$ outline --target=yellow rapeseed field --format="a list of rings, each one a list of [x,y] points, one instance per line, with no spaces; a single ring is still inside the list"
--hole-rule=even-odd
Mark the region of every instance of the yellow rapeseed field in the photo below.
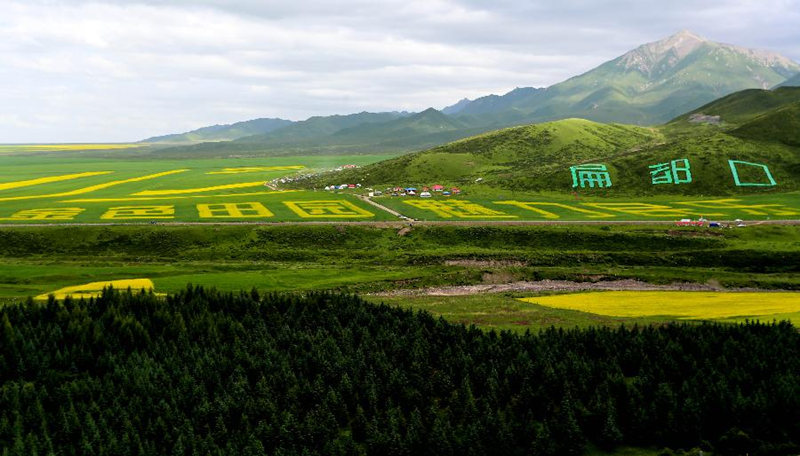
[[[692,292],[670,291],[607,291],[603,292],[589,292],[525,298],[521,298],[522,301],[550,307],[618,317],[639,317],[666,316],[682,319],[721,319],[738,317],[763,316],[800,312],[800,293],[786,292]]]
[[[29,152],[52,151],[69,151],[92,150],[115,150],[142,147],[142,144],[39,144],[17,145],[6,144],[0,146],[0,153],[5,152]]]
[[[284,166],[251,167],[245,167],[223,168],[223,170],[207,172],[206,174],[212,175],[217,174],[236,174],[260,172],[280,171],[297,170],[304,169],[305,165],[286,165]]]
[[[5,190],[26,187],[40,185],[48,183],[59,182],[63,181],[95,176],[99,175],[110,174],[112,171],[100,171],[98,172],[87,172],[53,176],[44,177],[19,181],[0,183],[0,190]]]
[[[123,184],[134,182],[138,182],[157,178],[188,171],[188,168],[168,171],[133,178],[108,182],[78,189],[64,192],[40,195],[32,195],[12,197],[1,197],[0,201],[11,201],[37,199],[60,197],[78,195],[92,192]]]
[[[140,289],[150,290],[154,289],[154,284],[150,279],[143,278],[139,279],[131,279],[95,282],[62,288],[53,292],[36,296],[36,300],[47,300],[50,294],[54,295],[56,299],[64,299],[67,295],[77,299],[95,297],[99,296],[105,287],[113,287],[116,289],[125,290],[130,287],[133,290],[142,290]]]
[[[230,184],[188,189],[174,189],[152,190],[142,191],[132,194],[135,196],[151,196],[174,195],[197,193],[221,190],[232,189],[258,187],[266,186],[264,181],[258,181],[256,182],[250,182]]]

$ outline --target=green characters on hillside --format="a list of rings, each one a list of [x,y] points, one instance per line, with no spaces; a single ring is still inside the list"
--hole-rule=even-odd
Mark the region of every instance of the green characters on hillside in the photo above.
[[[727,160],[733,176],[735,185],[742,187],[765,187],[776,186],[777,184],[768,167],[764,164],[747,162],[738,160]],[[741,176],[745,172],[748,177]]]
[[[735,186],[740,187],[769,187],[776,186],[777,182],[772,175],[768,166],[760,163],[755,163],[738,160],[728,160],[729,165]],[[681,158],[648,166],[652,185],[670,184],[674,185],[689,184],[693,182],[693,177],[689,158]],[[612,186],[610,172],[605,164],[590,163],[577,165],[570,168],[572,178],[573,188],[606,188]]]
[[[652,184],[654,185],[667,184],[673,184],[678,185],[692,182],[692,177],[689,160],[685,158],[681,159],[676,159],[669,162],[652,165],[649,166]]]
[[[606,165],[600,164],[583,164],[570,167],[573,183],[573,188],[586,188],[587,186],[591,188],[604,188],[612,186],[611,178]]]

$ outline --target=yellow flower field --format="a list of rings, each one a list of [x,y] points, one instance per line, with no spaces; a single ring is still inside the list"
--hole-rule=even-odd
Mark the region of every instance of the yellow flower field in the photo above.
[[[52,151],[64,151],[97,150],[116,150],[142,147],[142,144],[41,144],[13,145],[9,144],[7,145],[0,145],[0,153],[5,152],[29,152]]]
[[[86,177],[90,177],[99,175],[110,174],[112,171],[101,171],[97,172],[86,172],[44,177],[19,181],[0,183],[0,190],[5,190],[26,187],[40,185],[50,183],[76,179]]]
[[[283,171],[297,170],[304,169],[305,165],[287,165],[285,166],[249,167],[245,167],[223,168],[223,170],[207,172],[206,174],[212,175],[217,174],[238,174],[260,172]]]
[[[130,287],[133,290],[142,290],[140,289],[150,290],[154,289],[154,284],[150,279],[143,278],[139,279],[131,279],[96,282],[62,288],[49,293],[36,296],[35,300],[47,300],[50,294],[54,295],[56,299],[64,299],[67,295],[77,299],[95,297],[99,296],[105,287],[113,287],[116,289],[125,290]]]
[[[260,187],[266,186],[265,185],[264,181],[259,181],[255,182],[249,182],[229,184],[206,187],[186,189],[174,189],[152,190],[141,191],[133,194],[135,196],[151,196],[174,195],[197,193],[222,190],[245,188]]]
[[[800,312],[800,293],[786,292],[695,292],[669,291],[607,291],[605,292],[589,292],[525,298],[520,298],[523,301],[548,307],[571,310],[618,317],[641,317],[666,316],[682,319],[722,319],[738,317],[764,316]]]
[[[148,180],[188,171],[188,169],[180,169],[156,173],[139,177],[103,183],[70,191],[40,195],[32,195],[12,197],[1,197],[0,201],[11,201],[36,199],[71,196],[88,193],[104,189],[123,184]]]

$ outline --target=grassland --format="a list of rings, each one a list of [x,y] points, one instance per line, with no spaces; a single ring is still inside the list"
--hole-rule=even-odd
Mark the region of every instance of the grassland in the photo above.
[[[800,228],[793,226],[756,226],[738,230],[721,230],[712,235],[701,229],[651,226],[416,226],[409,231],[386,227],[297,225],[291,226],[173,226],[25,227],[0,229],[0,301],[11,302],[91,282],[145,278],[151,280],[157,293],[177,292],[190,282],[232,291],[254,288],[264,291],[334,290],[366,294],[432,287],[490,284],[551,279],[591,282],[625,279],[636,279],[656,284],[675,283],[711,284],[715,286],[800,290]],[[531,293],[504,293],[469,296],[372,296],[370,300],[428,310],[457,322],[473,323],[482,327],[522,331],[554,325],[563,327],[663,322],[670,317],[616,317],[542,306],[518,301]]]
[[[646,128],[629,125],[604,124],[581,119],[570,119],[513,127],[486,133],[416,153],[405,155],[343,174],[350,180],[373,186],[433,183],[462,186],[479,180],[491,187],[522,191],[551,192],[566,194],[576,191],[585,196],[609,197],[674,195],[680,197],[709,195],[742,196],[791,192],[800,189],[800,162],[797,157],[800,89],[784,88],[773,92],[760,90],[738,92],[678,118],[665,125]],[[587,183],[576,178],[572,168],[589,164],[602,165],[608,181]],[[672,179],[658,178],[660,169],[670,167],[674,160],[683,163],[688,172]],[[717,116],[714,121],[695,121],[688,119],[691,114]],[[746,163],[737,176],[730,166],[730,160]],[[310,185],[318,185],[319,181],[312,180]]]

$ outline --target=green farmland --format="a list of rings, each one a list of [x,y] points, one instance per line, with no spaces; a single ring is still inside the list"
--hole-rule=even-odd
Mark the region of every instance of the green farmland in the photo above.
[[[676,196],[603,198],[599,197],[578,197],[549,193],[545,194],[503,191],[478,187],[469,187],[465,195],[457,197],[444,197],[437,194],[429,199],[410,197],[378,197],[376,201],[407,216],[420,220],[443,221],[494,220],[503,221],[653,221],[676,220],[687,218],[697,219],[701,216],[711,220],[791,220],[800,219],[800,193],[742,195],[718,197],[686,197]]]
[[[0,223],[121,223],[174,222],[286,221],[387,220],[396,218],[347,195],[332,196],[326,193],[310,191],[285,191],[266,186],[267,182],[284,176],[352,164],[358,165],[384,158],[377,156],[248,159],[162,160],[129,155],[119,160],[96,158],[87,160],[75,153],[60,152],[47,154],[0,156]]]

